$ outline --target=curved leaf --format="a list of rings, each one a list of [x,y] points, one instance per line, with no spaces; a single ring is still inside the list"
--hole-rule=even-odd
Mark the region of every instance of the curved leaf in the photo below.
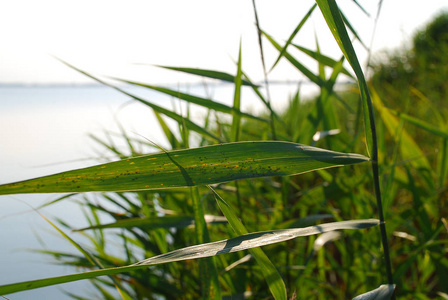
[[[351,154],[336,152],[294,143],[265,141],[266,142],[244,142],[223,144],[152,154],[70,171],[14,183],[0,185],[0,195],[27,193],[50,193],[149,190],[204,185],[231,181],[239,179],[275,176],[293,175],[320,169],[364,162],[370,160],[366,157],[358,154]]]
[[[157,67],[163,68],[171,70],[178,71],[186,73],[200,76],[213,79],[217,79],[223,81],[231,83],[234,83],[236,77],[232,75],[224,72],[205,69],[179,67],[164,66],[160,65],[159,65]],[[258,86],[246,80],[242,80],[242,85],[251,86]]]
[[[354,49],[349,37],[341,14],[335,0],[330,0],[326,1],[322,0],[316,0],[317,3],[325,19],[330,30],[344,55],[354,71],[357,77],[363,105],[364,120],[367,148],[369,155],[376,157],[376,139],[375,134],[372,103],[365,78]]]
[[[130,218],[110,223],[96,225],[78,229],[73,231],[81,231],[93,229],[120,228],[130,228],[135,227],[148,229],[165,228],[182,228],[194,225],[194,217],[190,216],[165,216],[161,217]],[[221,216],[205,215],[204,217],[207,224],[219,223],[223,223],[227,222],[226,218]]]
[[[256,260],[267,283],[272,294],[276,300],[287,299],[287,293],[285,284],[280,274],[274,265],[269,258],[261,248],[248,249],[251,254]],[[221,210],[228,220],[229,223],[233,229],[238,235],[242,236],[248,234],[248,232],[246,228],[240,220],[233,210],[228,204],[216,191],[211,188],[211,189],[215,196],[215,198]]]
[[[393,294],[395,289],[395,285],[393,284],[386,284],[382,285],[376,289],[366,293],[360,295],[352,299],[353,300],[389,300]]]
[[[17,283],[4,285],[0,286],[0,295],[10,294],[11,293],[64,283],[93,278],[100,276],[128,272],[147,267],[151,265],[194,259],[213,256],[225,253],[230,253],[276,243],[293,239],[297,237],[313,235],[334,230],[347,229],[364,229],[379,225],[379,220],[373,219],[367,219],[365,220],[354,220],[330,223],[301,228],[278,230],[254,233],[249,234],[226,240],[199,245],[191,246],[160,255],[149,258],[129,266],[91,271],[75,274],[61,276]]]
[[[173,90],[167,88],[146,84],[133,81],[126,80],[114,77],[113,79],[119,81],[133,85],[142,87],[154,90],[177,98],[198,105],[202,106],[206,108],[225,113],[232,113],[263,122],[268,122],[268,120],[246,113],[240,111],[240,110],[212,100]]]

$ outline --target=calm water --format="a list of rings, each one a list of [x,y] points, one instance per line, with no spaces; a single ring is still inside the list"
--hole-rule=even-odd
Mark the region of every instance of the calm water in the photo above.
[[[104,130],[119,132],[117,121],[124,127],[130,136],[139,137],[136,133],[154,141],[163,146],[167,145],[150,109],[109,88],[101,86],[60,87],[56,86],[40,87],[18,87],[0,87],[0,183],[16,181],[95,164],[97,160],[88,158],[99,158],[99,148],[88,136],[89,132],[104,137]],[[0,284],[3,284],[73,273],[77,270],[66,266],[52,265],[50,257],[28,250],[35,249],[77,253],[76,249],[59,236],[57,232],[26,204],[36,207],[54,199],[59,195],[17,195],[15,196],[0,196]],[[63,291],[67,291],[92,297],[92,288],[88,281],[77,282],[8,295],[10,300],[29,299],[71,299]],[[53,220],[57,217],[67,221],[72,225],[78,227],[86,225],[78,206],[66,201],[40,210],[47,217]],[[155,93],[134,88],[129,91],[166,108],[180,110],[178,102]],[[221,102],[231,105],[234,89],[229,85],[220,85],[206,92]],[[285,104],[288,95],[294,87],[290,86],[277,86],[271,91],[275,108]],[[243,106],[247,110],[259,109],[259,105],[250,91],[243,91]],[[203,87],[192,86],[182,88],[200,95],[205,95]],[[206,111],[193,107],[191,114],[199,121]],[[70,234],[75,239],[80,238],[75,234]],[[184,105],[182,111],[187,112]]]

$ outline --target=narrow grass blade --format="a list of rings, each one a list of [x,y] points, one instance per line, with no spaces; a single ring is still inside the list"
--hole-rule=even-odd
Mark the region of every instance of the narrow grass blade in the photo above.
[[[213,79],[217,79],[223,81],[231,83],[234,83],[236,77],[232,75],[224,72],[217,71],[204,69],[192,68],[173,67],[169,66],[161,66],[159,65],[158,67],[186,73],[200,76]],[[257,86],[252,83],[243,79],[242,81],[242,85],[251,86]]]
[[[448,131],[444,131],[426,122],[416,118],[404,113],[399,112],[389,109],[390,112],[395,115],[404,120],[408,121],[408,122],[433,134],[443,138],[448,139]]]
[[[156,111],[154,111],[154,113],[166,137],[170,144],[172,149],[176,149],[180,148],[180,143],[172,131],[163,119],[161,115],[161,114]]]
[[[395,284],[386,284],[382,285],[376,289],[366,293],[360,295],[352,299],[353,300],[389,300],[392,296],[394,292],[395,288]]]
[[[400,135],[400,147],[402,158],[406,160],[411,160],[411,164],[418,169],[425,169],[429,171],[432,170],[430,164],[425,155],[411,135],[410,135],[403,129]],[[384,105],[376,92],[373,89],[372,96],[374,100],[374,104],[389,133],[394,137],[400,122],[398,118],[392,114],[390,110],[384,106]]]
[[[83,254],[83,255],[93,266],[97,266],[99,268],[104,268],[102,264],[100,263],[98,259],[86,250],[79,244],[71,238],[57,226],[43,215],[36,210],[37,213],[48,223],[63,236],[63,238],[67,240],[70,243]],[[113,281],[116,288],[118,292],[123,300],[131,300],[130,296],[126,293],[124,288],[122,287],[121,283],[112,276],[109,277]]]
[[[216,267],[213,257],[206,257],[206,258],[199,260],[199,264],[201,281],[202,299],[214,299],[218,300],[221,299],[221,295],[218,277],[218,273]],[[204,210],[197,186],[190,188],[193,204],[195,227],[195,232],[198,245],[199,244],[210,243],[210,238],[206,222],[204,216]]]
[[[231,107],[212,100],[184,93],[166,88],[136,82],[117,78],[113,78],[113,79],[133,85],[139,86],[157,91],[177,98],[194,104],[202,106],[209,109],[225,113],[238,115],[264,122],[268,122],[268,120],[245,113],[241,112],[239,108]]]
[[[388,280],[388,284],[393,284],[393,280],[390,256],[386,228],[383,211],[379,179],[378,156],[376,129],[374,118],[373,106],[366,80],[347,32],[339,9],[335,0],[316,0],[319,7],[326,21],[328,26],[345,57],[352,67],[358,79],[358,83],[362,101],[367,149],[368,155],[372,157],[372,169],[374,181],[374,186],[378,212],[381,223],[380,227],[384,256],[386,272]]]
[[[357,0],[353,0],[353,1],[363,12],[364,13],[369,17],[370,17],[370,15],[363,6],[360,5]]]
[[[0,185],[0,194],[85,192],[92,191],[124,191],[160,189],[204,185],[231,181],[239,179],[275,176],[293,175],[320,169],[364,162],[370,160],[366,157],[358,154],[350,154],[331,151],[304,145],[285,142],[266,142],[245,142],[224,144],[152,154],[61,173],[14,183]]]
[[[314,4],[300,22],[294,30],[281,50],[278,57],[271,68],[270,71],[272,71],[277,64],[284,55],[286,51],[288,46],[292,43],[292,41],[297,34],[309,18],[316,7],[318,5]]]
[[[237,75],[235,76],[234,89],[235,87],[234,94],[233,108],[232,119],[232,125],[231,130],[232,142],[236,142],[240,140],[239,139],[241,122],[240,114],[236,113],[240,111],[241,103],[241,94],[242,76],[241,63],[242,65],[241,46],[241,41],[240,44],[237,65]]]
[[[340,11],[341,15],[342,19],[343,17],[344,22],[349,30],[351,31],[356,38],[361,44],[365,49],[369,49],[368,48],[361,39],[360,37],[353,26],[351,24],[347,18],[345,16],[342,11]]]
[[[286,287],[282,278],[278,271],[270,260],[266,255],[262,249],[258,248],[254,248],[249,251],[255,259],[259,265],[271,292],[275,299],[286,299],[287,296]],[[235,232],[240,236],[245,235],[249,232],[248,231],[232,209],[213,189],[211,189],[213,192],[216,200],[221,210],[228,220],[229,223]]]
[[[225,253],[230,253],[276,243],[292,239],[303,236],[307,236],[335,230],[348,229],[364,229],[379,225],[379,221],[375,219],[368,219],[366,220],[354,220],[323,224],[304,228],[288,229],[263,232],[253,233],[226,240],[188,247],[143,260],[133,265],[122,267],[98,270],[68,275],[29,281],[4,285],[0,286],[0,295],[10,294],[15,292],[29,290],[69,282],[93,278],[100,276],[122,273],[144,268],[152,265],[213,256]]]
[[[81,231],[93,229],[120,228],[130,228],[134,227],[147,229],[166,228],[182,228],[194,225],[194,217],[188,216],[165,216],[161,217],[133,218],[124,219],[111,223],[96,225],[78,229],[73,231]],[[224,217],[220,216],[206,215],[204,217],[207,224],[227,223],[227,221]]]
[[[165,216],[163,217],[137,218],[130,218],[121,220],[111,223],[92,226],[87,227],[75,230],[77,231],[81,231],[93,229],[120,228],[130,228],[135,227],[147,229],[166,228],[181,228],[189,226],[194,224],[194,218],[189,216]]]
[[[270,104],[267,99],[263,96],[259,89],[259,87],[254,85],[253,87],[252,85],[252,89],[258,97],[261,100],[268,110],[270,112],[271,118],[270,122],[274,122],[273,121],[274,118],[281,122],[282,122],[282,120],[272,108]],[[242,73],[243,77],[250,82],[252,82],[251,81],[247,74],[243,72]]]
[[[373,131],[375,127],[373,116],[373,109],[366,81],[361,67],[358,60],[354,49],[345,27],[344,22],[337,5],[334,0],[316,0],[317,3],[334,37],[345,57],[352,67],[357,77],[363,105],[364,120],[367,148],[369,155],[374,155],[374,151],[376,154],[376,137],[375,140]]]
[[[153,110],[165,115],[170,118],[171,118],[180,124],[186,123],[185,124],[188,128],[212,139],[217,141],[222,142],[219,137],[218,137],[201,126],[200,126],[188,119],[183,118],[182,116],[170,110],[161,107],[129,93],[96,77],[73,66],[61,60],[59,60],[63,63],[73,69],[98,82],[104,85],[112,88],[123,94],[128,96],[137,101],[153,109]]]
[[[294,47],[311,57],[320,63],[324,65],[329,67],[334,68],[339,64],[339,61],[337,61],[327,56],[315,51],[313,51],[304,47],[297,45],[293,44]],[[340,72],[351,78],[355,78],[353,76],[346,68],[342,67],[342,71]]]
[[[285,51],[283,55],[287,60],[311,81],[321,87],[324,85],[324,80],[315,74],[298,61],[291,55],[286,51]],[[278,51],[282,51],[282,47],[269,35],[263,31],[262,32],[263,34],[271,43]]]

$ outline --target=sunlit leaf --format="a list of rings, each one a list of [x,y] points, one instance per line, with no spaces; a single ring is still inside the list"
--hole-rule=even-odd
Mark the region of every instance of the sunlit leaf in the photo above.
[[[134,218],[130,218],[121,220],[111,223],[96,225],[75,230],[78,231],[82,231],[92,229],[121,228],[130,228],[135,227],[148,229],[163,228],[181,228],[189,226],[194,225],[194,218],[190,216],[164,216],[162,217],[156,217]],[[219,223],[227,222],[225,218],[221,216],[215,216],[205,215],[205,220],[208,224]]]
[[[272,176],[294,175],[314,170],[364,162],[370,160],[366,157],[358,154],[350,154],[331,151],[304,145],[285,142],[266,142],[245,142],[224,144],[152,154],[70,171],[14,183],[0,185],[0,194],[85,192],[94,191],[121,191],[146,190],[204,185],[230,181],[239,179]]]
[[[395,289],[395,285],[389,284],[385,284],[383,285],[382,285],[376,289],[366,293],[360,295],[352,299],[355,300],[389,300],[393,294]]]
[[[206,108],[220,112],[231,114],[231,113],[264,122],[268,122],[267,120],[250,114],[241,112],[238,108],[228,106],[212,100],[189,94],[177,91],[162,87],[131,81],[122,79],[114,78],[116,80],[127,83],[132,85],[139,86],[160,92],[194,104],[202,106]]]
[[[334,0],[316,0],[317,3],[325,19],[330,30],[344,55],[352,67],[357,77],[363,105],[364,121],[368,154],[376,156],[376,138],[374,138],[374,130],[375,126],[373,116],[373,110],[372,103],[366,81],[355,51],[349,37],[342,17],[339,8]]]
[[[153,265],[186,260],[213,256],[226,253],[230,253],[285,241],[299,237],[312,235],[326,232],[334,230],[349,229],[364,229],[379,225],[379,221],[375,219],[368,219],[366,220],[357,220],[337,222],[318,225],[302,228],[278,230],[253,233],[226,240],[199,245],[191,246],[160,255],[149,258],[129,266],[99,270],[36,280],[10,284],[0,286],[0,296],[11,293],[64,283],[93,278],[100,276],[122,273],[144,268]]]
[[[176,67],[166,66],[157,66],[159,67],[172,70],[183,72],[190,74],[197,75],[208,78],[221,80],[227,82],[234,83],[236,77],[232,75],[224,72],[217,71],[205,69],[191,68]],[[244,80],[242,80],[242,85],[251,86],[257,86],[252,83],[248,81]]]
[[[262,249],[258,248],[248,249],[252,255],[256,260],[267,283],[272,294],[276,300],[286,299],[287,294],[286,287],[282,278],[278,271],[267,255],[266,255]],[[237,234],[241,236],[248,234],[247,230],[236,214],[233,210],[223,198],[212,189],[219,206],[221,210],[228,220],[229,223]]]

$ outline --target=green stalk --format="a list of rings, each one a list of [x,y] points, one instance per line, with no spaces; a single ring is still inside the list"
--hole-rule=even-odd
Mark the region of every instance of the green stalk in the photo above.
[[[266,91],[267,99],[266,103],[270,112],[271,112],[270,120],[270,124],[272,133],[272,138],[273,140],[277,140],[274,120],[274,114],[271,105],[271,99],[270,95],[268,78],[265,60],[264,58],[264,54],[262,40],[261,35],[262,37],[262,33],[259,20],[255,2],[255,0],[252,0],[252,3],[254,11],[255,18],[255,22],[257,29],[258,41],[260,52],[261,61],[264,74],[264,80]]]
[[[211,299],[221,299],[221,296],[219,284],[218,275],[214,261],[213,257],[199,259],[200,276],[202,295],[202,299],[206,300]],[[195,225],[195,231],[198,244],[201,244],[210,242],[209,234],[207,229],[207,225],[204,218],[204,212],[203,207],[199,193],[198,187],[192,187],[190,189],[193,202]]]
[[[334,0],[316,0],[319,7],[335,39],[347,60],[352,67],[358,79],[359,88],[363,103],[366,138],[367,142],[367,149],[371,156],[374,187],[380,224],[381,236],[388,284],[393,284],[393,280],[388,242],[385,222],[381,197],[378,166],[378,152],[376,128],[374,120],[373,105],[370,96],[365,78],[354,49],[347,32],[339,8]]]

